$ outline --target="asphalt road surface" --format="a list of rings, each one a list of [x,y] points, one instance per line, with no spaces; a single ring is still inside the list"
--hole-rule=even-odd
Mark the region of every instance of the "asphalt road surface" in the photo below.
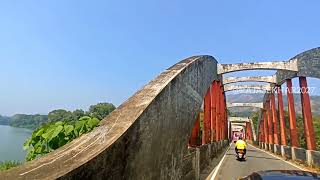
[[[215,180],[236,180],[241,177],[245,177],[253,172],[265,170],[300,170],[297,168],[289,164],[258,149],[248,144],[247,151],[247,160],[241,162],[236,160],[234,148],[235,148],[233,143],[231,147],[227,152],[225,158],[220,167],[217,171],[218,171],[216,175]]]

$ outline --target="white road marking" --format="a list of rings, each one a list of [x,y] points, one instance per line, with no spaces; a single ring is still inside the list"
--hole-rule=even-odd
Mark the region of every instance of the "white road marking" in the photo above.
[[[219,163],[216,167],[209,175],[206,179],[207,180],[214,180],[223,162],[225,158],[227,153],[229,150],[231,146],[231,143],[228,149],[227,149],[223,157]]]
[[[295,164],[288,161],[286,161],[283,159],[275,155],[270,152],[263,150],[249,144],[248,143],[249,146],[254,147],[254,148],[259,150],[272,156],[284,162],[288,163],[288,164],[297,168],[304,171],[308,171],[308,170],[298,166],[298,165]]]

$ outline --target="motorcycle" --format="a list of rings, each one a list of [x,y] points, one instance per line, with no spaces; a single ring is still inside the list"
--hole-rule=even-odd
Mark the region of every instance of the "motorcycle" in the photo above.
[[[242,161],[242,160],[246,160],[245,153],[244,155],[244,150],[242,149],[238,149],[237,158],[237,160]]]

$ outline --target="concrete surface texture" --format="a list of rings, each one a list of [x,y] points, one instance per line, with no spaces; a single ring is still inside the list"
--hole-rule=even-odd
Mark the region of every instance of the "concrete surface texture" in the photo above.
[[[207,56],[196,56],[184,60],[168,69],[144,87],[102,121],[100,126],[91,132],[80,137],[63,147],[41,158],[14,169],[0,173],[0,179],[53,179],[57,178],[64,179],[114,179],[181,179],[183,175],[182,165],[183,157],[187,152],[188,139],[200,108],[205,94],[212,81],[217,78],[216,67],[217,62],[213,57]]]
[[[272,75],[274,76],[260,76],[244,77],[224,77],[223,75],[223,84],[228,84],[242,82],[259,82],[274,83],[274,85],[277,81],[276,80],[276,75]]]
[[[218,74],[223,74],[237,71],[250,70],[274,70],[283,70],[298,71],[297,65],[297,61],[295,59],[293,60],[287,61],[283,61],[263,62],[246,63],[232,64],[218,64]]]
[[[231,122],[250,122],[250,119],[247,117],[228,117],[228,120]]]
[[[306,162],[307,159],[306,150],[302,148],[291,147],[292,149],[292,159],[297,161]]]
[[[307,162],[309,165],[313,165],[314,166],[320,167],[320,153],[319,151],[307,150]]]
[[[295,167],[281,160],[262,151],[252,146],[253,145],[248,145],[247,156],[247,160],[241,162],[236,160],[234,146],[234,144],[232,144],[230,149],[229,149],[223,162],[216,175],[215,180],[236,180],[241,177],[247,176],[253,172],[265,170],[299,170]]]
[[[229,91],[242,90],[250,90],[248,89],[254,90],[271,91],[272,89],[273,88],[269,85],[236,85],[226,84],[228,85],[224,85],[224,90],[225,92]]]
[[[282,156],[283,157],[287,159],[291,159],[292,157],[292,150],[290,146],[283,146],[282,144],[281,148],[281,152]]]
[[[263,103],[227,103],[227,108],[238,107],[253,107],[263,109]]]

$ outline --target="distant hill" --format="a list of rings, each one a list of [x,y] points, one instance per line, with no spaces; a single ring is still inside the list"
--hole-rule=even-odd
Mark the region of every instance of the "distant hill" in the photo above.
[[[231,94],[227,95],[227,102],[235,103],[239,102],[250,103],[262,102],[264,95],[265,94],[259,93],[242,93],[240,94]],[[313,114],[318,115],[320,115],[320,96],[310,96],[312,109]],[[300,97],[300,94],[294,94],[294,98],[295,104],[296,113],[301,114],[302,114],[302,109]],[[253,108],[232,108],[231,111],[232,112],[248,115],[249,113],[253,111],[258,111]],[[284,94],[283,98],[285,109],[286,110],[288,109],[287,96],[285,95]],[[277,97],[276,99],[276,104],[277,102]]]
[[[9,125],[10,117],[0,115],[0,125]]]

